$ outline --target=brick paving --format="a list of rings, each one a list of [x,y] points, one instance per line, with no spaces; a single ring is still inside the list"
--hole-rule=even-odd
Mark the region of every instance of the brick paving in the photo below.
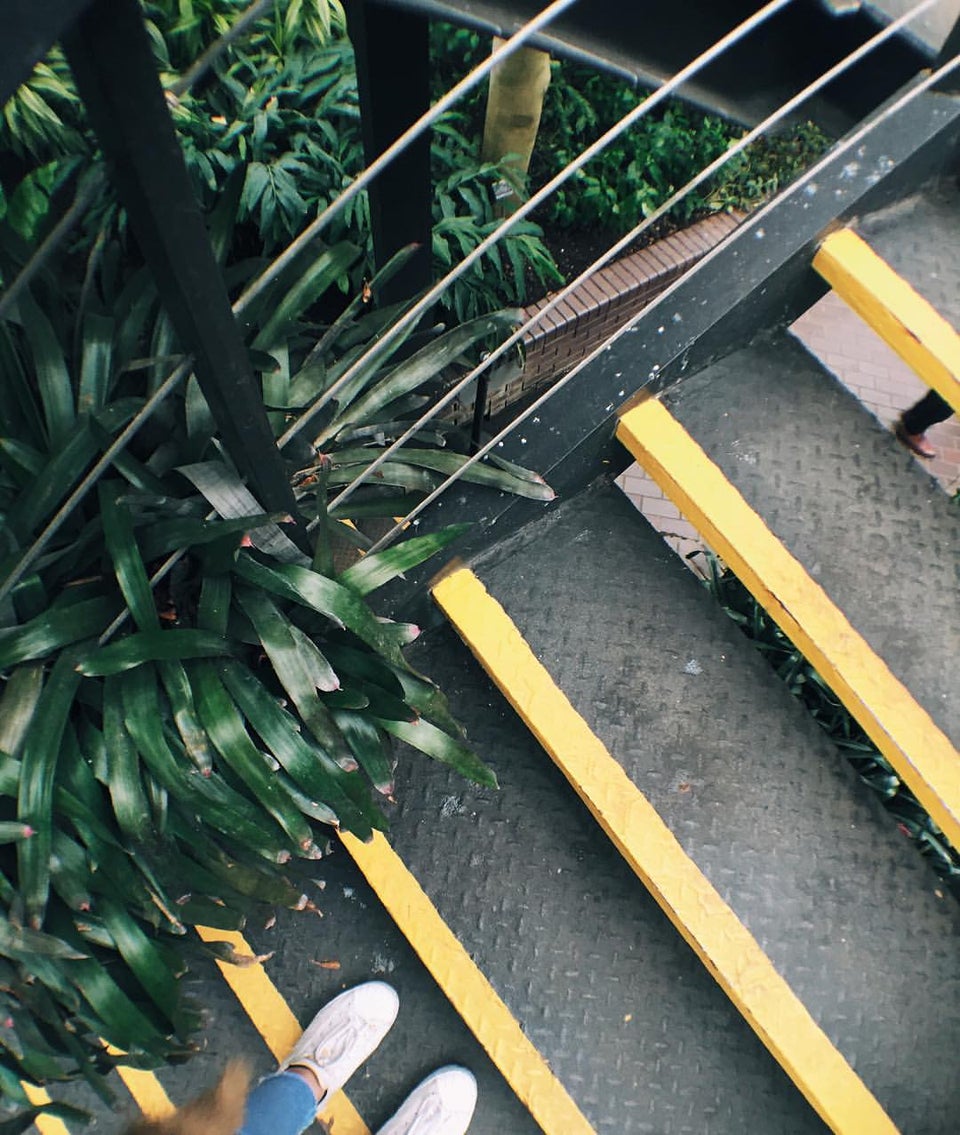
[[[900,358],[834,293],[830,292],[795,322],[791,330],[821,363],[837,376],[884,425],[889,427],[901,411],[921,397],[929,389]],[[667,543],[696,570],[703,556],[691,555],[706,546],[693,525],[689,523],[641,468],[635,463],[618,478],[617,483],[651,524],[659,531]],[[921,463],[950,494],[960,489],[960,418],[955,416],[929,430],[928,436],[938,450],[937,460]]]

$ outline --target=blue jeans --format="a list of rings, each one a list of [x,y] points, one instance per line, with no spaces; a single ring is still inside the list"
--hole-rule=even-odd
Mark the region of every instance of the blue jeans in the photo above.
[[[281,1072],[266,1078],[254,1087],[247,1100],[245,1121],[238,1135],[299,1135],[314,1122],[317,1110],[317,1101],[311,1088],[300,1076],[287,1072]]]

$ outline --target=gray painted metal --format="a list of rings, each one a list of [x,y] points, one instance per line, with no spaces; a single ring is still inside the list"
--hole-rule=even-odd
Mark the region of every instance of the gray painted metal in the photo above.
[[[706,4],[696,0],[678,0],[673,4],[624,5],[621,0],[584,0],[537,39],[538,44],[558,57],[576,60],[615,74],[642,88],[654,88],[761,5],[750,0],[729,0]],[[775,22],[685,88],[684,96],[703,107],[749,124],[759,121],[801,87],[872,34],[878,26],[876,15],[864,10],[838,18],[816,0],[801,0]],[[903,37],[883,48],[852,77],[834,84],[825,98],[817,100],[810,114],[826,128],[842,134],[931,60],[932,52],[923,42]],[[509,35],[544,6],[539,0],[386,0],[411,10],[495,35]]]
[[[735,1135],[739,1131],[775,1132],[779,1135],[822,1135],[826,1130],[625,864],[542,750],[449,629],[440,627],[410,652],[413,664],[440,680],[475,749],[497,770],[501,791],[477,790],[442,766],[402,760],[390,839],[439,909],[598,1132],[613,1135]],[[516,588],[550,602],[522,556],[515,561]],[[503,1135],[479,1115],[469,1135]],[[571,662],[586,661],[593,648],[577,642]],[[559,566],[564,562],[552,541],[543,551]]]
[[[960,156],[960,98],[924,92],[882,120],[868,124],[771,204],[751,215],[734,234],[643,311],[628,330],[582,369],[529,420],[507,437],[496,453],[540,471],[562,497],[576,494],[597,475],[598,467],[616,473],[630,461],[626,452],[613,438],[617,408],[642,388],[658,389],[686,380],[704,366],[749,341],[761,327],[784,327],[809,307],[827,288],[810,264],[821,237],[832,227],[890,204],[915,191],[932,175],[955,164]],[[474,521],[475,528],[453,546],[453,552],[467,558],[542,514],[548,506],[519,500],[461,483],[421,517],[421,531],[461,520]],[[392,605],[420,621],[435,618],[434,608],[423,602],[423,586],[434,570],[430,565],[388,591]]]
[[[956,964],[960,911],[951,897],[936,897],[936,878],[839,754],[704,589],[615,489],[586,493],[496,551],[497,563],[476,568],[556,680],[754,936],[906,1135],[953,1135],[960,1096],[952,1055],[960,1021],[960,983]],[[823,446],[818,436],[797,456],[769,434],[764,454],[780,453],[776,471],[762,457],[755,466],[736,411],[748,407],[721,394],[712,400],[699,390],[685,399],[697,406],[698,422],[720,421],[750,474],[782,481],[788,493]],[[685,1021],[670,1003],[658,1007],[628,981],[621,995],[653,1034],[667,1041]],[[705,1086],[727,1098],[710,1074],[707,1047],[716,1042],[708,1022],[700,1039],[686,1044],[669,1096],[685,1100],[689,1088],[681,1068],[697,1068]],[[850,476],[841,477],[844,516],[861,515],[866,478],[855,456]],[[586,922],[600,922],[617,949],[623,949],[622,929],[592,907]],[[843,434],[858,453],[869,447],[870,428],[861,410],[857,432]],[[859,572],[855,585],[879,607],[879,585]],[[690,1131],[707,1131],[709,1112],[690,1111]],[[780,1123],[771,1115],[746,1131],[781,1132]],[[635,1090],[642,1097],[647,1066],[640,1057]],[[797,512],[811,528],[819,523],[797,498]],[[658,1076],[648,1088],[659,1109],[663,1085]],[[645,965],[658,968],[662,955],[647,947]],[[650,1110],[648,1131],[660,1131],[659,1110]],[[736,1131],[730,1111],[715,1129]],[[456,887],[453,869],[445,869],[445,887]],[[850,535],[869,544],[870,534],[853,528]],[[428,848],[417,853],[429,872]]]
[[[862,406],[791,337],[778,337],[734,353],[677,387],[667,398],[670,409],[773,530],[816,579],[956,745],[960,745],[960,706],[956,697],[955,669],[960,652],[960,523],[949,498]]]

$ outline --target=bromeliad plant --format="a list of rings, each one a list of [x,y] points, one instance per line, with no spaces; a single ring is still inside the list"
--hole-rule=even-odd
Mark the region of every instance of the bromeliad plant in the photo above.
[[[339,828],[364,839],[386,824],[377,801],[393,793],[394,737],[490,787],[496,779],[467,746],[437,687],[407,663],[402,652],[418,628],[376,616],[369,593],[443,547],[460,529],[410,539],[361,558],[367,518],[397,515],[466,461],[449,430],[432,426],[336,509],[329,500],[369,465],[444,383],[446,369],[496,339],[513,316],[495,315],[414,341],[411,330],[366,363],[365,353],[397,313],[368,310],[377,280],[330,327],[315,327],[309,313],[360,251],[350,244],[310,248],[243,316],[276,433],[284,435],[305,407],[315,408],[311,426],[289,445],[302,515],[265,514],[229,464],[196,381],[189,377],[147,421],[144,400],[182,360],[146,272],[125,270],[123,250],[110,243],[92,250],[82,286],[73,291],[53,269],[39,275],[0,330],[0,675],[0,1091],[26,1108],[22,1081],[40,1083],[82,1074],[103,1095],[103,1074],[118,1061],[151,1067],[187,1051],[198,1017],[179,980],[198,950],[233,959],[226,944],[201,945],[189,927],[236,928],[273,907],[311,905],[285,875],[284,863],[321,856],[327,837]],[[500,489],[546,500],[553,494],[539,477],[515,467],[478,464],[469,476]],[[133,444],[114,454],[94,490],[76,494],[80,481],[128,423],[141,424]],[[215,245],[225,248],[231,217],[213,217]],[[334,566],[335,534],[342,533],[353,562]]]

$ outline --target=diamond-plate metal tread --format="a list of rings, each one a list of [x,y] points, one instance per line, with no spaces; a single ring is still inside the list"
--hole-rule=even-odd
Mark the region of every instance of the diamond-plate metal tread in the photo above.
[[[926,187],[923,193],[906,199],[887,209],[864,217],[854,226],[878,254],[905,279],[956,329],[960,330],[960,191],[955,180],[945,178]]]
[[[948,497],[861,405],[792,338],[777,336],[734,353],[676,387],[665,400],[675,416],[833,600],[954,744],[960,744],[960,701],[956,698],[955,668],[960,649],[960,515]]]
[[[755,938],[905,1135],[947,1135],[955,1130],[960,1084],[953,1072],[953,1047],[960,1025],[960,984],[956,963],[960,913],[951,899],[938,897],[935,876],[730,620],[624,499],[609,489],[579,498],[519,540],[513,554],[475,570],[520,629],[543,664]],[[667,1038],[681,1020],[668,1006],[663,1006]],[[769,1133],[784,1130],[772,1117],[753,1129]],[[707,1027],[698,1045],[701,1052],[718,1040]],[[604,935],[622,943],[618,930],[604,923]],[[716,1130],[734,1132],[729,1113]],[[627,890],[641,889],[632,877]]]
[[[441,681],[455,715],[465,724],[471,744],[496,771],[501,787],[498,792],[473,787],[441,765],[400,761],[397,796],[400,802],[390,821],[392,843],[598,1133],[633,1135],[739,1135],[743,1130],[783,1135],[823,1135],[825,1128],[599,829],[562,776],[453,633],[442,626],[426,634],[410,653],[412,664]],[[483,1135],[496,1129],[474,1122],[469,1135]]]

